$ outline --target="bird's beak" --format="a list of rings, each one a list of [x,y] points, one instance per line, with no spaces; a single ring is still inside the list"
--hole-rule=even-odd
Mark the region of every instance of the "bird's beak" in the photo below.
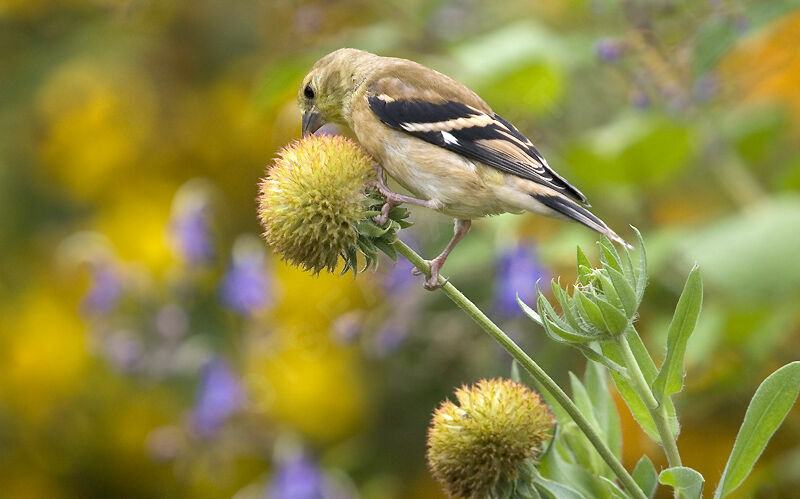
[[[302,135],[305,136],[312,134],[318,130],[321,126],[325,124],[325,118],[323,114],[316,109],[316,107],[313,107],[303,114],[302,121]]]

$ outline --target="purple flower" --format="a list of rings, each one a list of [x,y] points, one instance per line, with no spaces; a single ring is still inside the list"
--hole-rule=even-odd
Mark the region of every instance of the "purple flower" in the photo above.
[[[372,353],[378,357],[384,357],[392,352],[405,341],[409,332],[409,327],[407,317],[399,317],[394,313],[380,328],[377,332],[372,345]]]
[[[238,378],[225,362],[219,359],[214,359],[204,366],[197,400],[192,415],[192,427],[197,434],[205,438],[212,437],[217,434],[228,418],[237,412],[243,405],[245,401],[245,393]]]
[[[213,245],[209,214],[211,204],[210,197],[210,188],[206,182],[200,179],[196,179],[188,182],[181,187],[175,196],[173,203],[172,215],[170,229],[176,249],[188,264],[200,264],[209,262],[215,254]]]
[[[270,298],[270,282],[263,263],[264,255],[257,240],[258,247],[250,246],[251,240],[240,238],[235,245],[232,265],[224,277],[220,289],[221,299],[224,304],[240,314],[249,315],[266,305]]]
[[[214,255],[214,251],[210,236],[210,226],[203,210],[195,210],[184,214],[173,220],[172,229],[179,250],[184,259],[191,264],[204,263],[210,261]]]
[[[121,280],[118,271],[112,264],[105,262],[93,262],[91,266],[91,283],[89,289],[83,299],[83,307],[87,312],[95,314],[101,314],[109,312],[116,306],[122,294],[123,289]]]
[[[307,456],[301,453],[279,464],[267,489],[266,499],[327,499],[332,496],[327,490],[325,477],[319,467]]]
[[[144,354],[144,347],[140,339],[135,332],[127,331],[118,331],[109,335],[103,342],[103,352],[107,360],[115,367],[124,372],[135,372],[140,363]]]
[[[600,61],[608,63],[613,63],[618,61],[622,54],[623,50],[622,44],[617,40],[609,38],[604,38],[597,41],[595,45],[595,53]]]
[[[502,314],[508,317],[520,315],[521,311],[517,302],[517,294],[523,300],[529,303],[536,297],[536,281],[547,279],[549,274],[546,269],[539,263],[532,243],[523,241],[502,251],[497,260],[497,271],[495,285],[495,307]]]
[[[717,94],[720,89],[720,81],[712,75],[706,74],[700,76],[695,82],[693,89],[693,93],[696,101],[701,102],[706,102]]]
[[[650,98],[645,92],[641,91],[636,91],[632,98],[632,103],[636,108],[641,109],[645,109],[649,107],[650,103]]]
[[[399,257],[389,272],[382,281],[383,288],[386,293],[394,297],[400,297],[408,290],[417,287],[417,279],[411,274],[414,267],[410,262],[403,257]],[[418,252],[418,246],[413,238],[403,241],[414,250]]]
[[[343,314],[336,318],[331,325],[331,331],[334,339],[341,344],[351,344],[359,337],[362,331],[363,323],[362,311],[351,311]]]

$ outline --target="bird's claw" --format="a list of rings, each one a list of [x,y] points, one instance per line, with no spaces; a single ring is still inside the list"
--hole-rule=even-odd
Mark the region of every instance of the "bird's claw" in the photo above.
[[[381,208],[381,213],[373,218],[374,222],[381,227],[383,227],[389,219],[389,214],[391,210],[396,204],[387,201]]]
[[[436,276],[435,281],[433,275],[431,278],[427,279],[423,286],[426,290],[430,291],[434,291],[443,287],[449,282],[449,279],[444,279],[443,283],[438,280],[438,276]]]
[[[425,260],[425,263],[429,265],[430,269],[430,276],[424,281],[423,288],[429,291],[433,291],[441,288],[449,282],[448,278],[441,282],[439,280],[439,269],[441,268],[441,264],[435,260]],[[412,269],[412,275],[418,276],[424,273],[416,267]]]

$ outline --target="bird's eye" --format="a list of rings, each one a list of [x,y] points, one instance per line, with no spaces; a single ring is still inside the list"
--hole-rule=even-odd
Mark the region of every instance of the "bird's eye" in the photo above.
[[[311,87],[310,85],[307,85],[304,90],[304,96],[308,99],[313,99],[315,95],[314,91]]]

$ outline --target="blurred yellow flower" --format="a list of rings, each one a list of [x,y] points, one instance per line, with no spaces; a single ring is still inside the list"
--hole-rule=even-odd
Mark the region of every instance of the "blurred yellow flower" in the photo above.
[[[117,195],[105,209],[98,212],[92,228],[106,236],[111,243],[112,247],[121,260],[142,262],[151,270],[158,272],[163,270],[176,259],[169,240],[168,229],[172,198],[172,192],[168,187],[151,184],[137,191],[131,192],[127,190],[122,192],[117,191]]]
[[[358,353],[350,348],[339,346],[331,339],[330,328],[332,322],[344,313],[362,305],[364,300],[360,289],[352,277],[326,273],[315,277],[292,266],[276,262],[274,275],[280,292],[273,314],[269,336],[256,339],[256,344],[249,348],[245,378],[257,409],[262,410],[279,422],[315,441],[326,442],[343,438],[356,431],[365,423],[367,406],[364,373],[360,372]]]
[[[278,348],[274,353],[253,351],[247,361],[246,378],[256,410],[264,412],[278,422],[316,442],[328,442],[343,438],[360,430],[365,421],[367,404],[364,383],[365,377],[358,369],[356,352],[333,345],[328,341],[307,348],[297,347]]]
[[[2,352],[0,356],[0,393],[7,403],[22,415],[35,422],[47,417],[52,409],[79,388],[83,381],[84,371],[89,359],[86,342],[86,330],[78,315],[77,305],[70,300],[66,300],[50,287],[47,280],[39,278],[40,286],[31,290],[16,303],[7,305],[1,312],[5,324],[2,330]]]
[[[296,342],[305,340],[294,330],[301,330],[312,337],[307,339],[309,343],[328,338],[330,324],[347,311],[364,306],[366,301],[361,287],[351,274],[341,276],[336,273],[325,273],[315,276],[296,267],[275,261],[275,276],[280,295],[272,316],[275,321],[284,325],[285,329],[281,332],[283,341]]]
[[[44,130],[40,154],[48,176],[82,200],[113,195],[111,187],[118,186],[123,177],[141,173],[144,152],[152,148],[147,145],[153,133],[154,119],[154,101],[153,90],[143,76],[128,69],[123,70],[82,60],[68,61],[55,71],[37,95],[37,108]]]

